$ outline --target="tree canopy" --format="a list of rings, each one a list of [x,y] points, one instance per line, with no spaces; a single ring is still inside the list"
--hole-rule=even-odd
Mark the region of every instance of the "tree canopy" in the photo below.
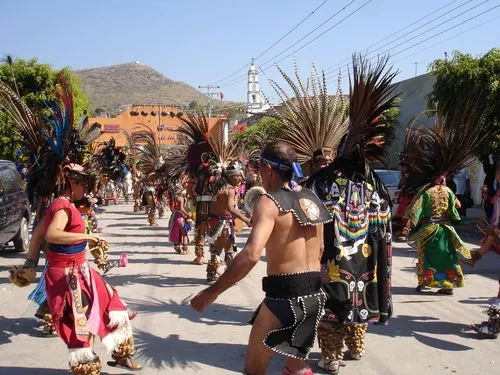
[[[265,144],[270,142],[275,139],[283,125],[281,121],[275,118],[269,117],[265,117],[254,125],[247,127],[245,131],[235,134],[238,140],[243,143],[246,150],[251,152],[252,151],[258,149],[258,150],[262,149]]]
[[[431,65],[431,74],[435,75],[437,80],[429,97],[429,107],[434,108],[438,103],[440,108],[445,114],[457,106],[465,106],[469,101],[478,106],[478,113],[485,113],[484,126],[491,127],[494,135],[489,142],[488,147],[484,150],[485,154],[500,154],[500,49],[494,48],[483,56],[477,57],[456,50],[450,59],[437,59]]]
[[[20,97],[34,113],[46,114],[47,109],[46,102],[57,98],[57,94],[55,88],[56,77],[61,71],[69,76],[73,92],[74,114],[75,120],[78,124],[79,118],[89,110],[89,101],[82,89],[79,78],[68,68],[58,70],[48,64],[39,63],[37,59],[33,58],[28,60],[18,59],[13,59],[8,56],[0,66],[0,80],[10,86],[14,91],[18,92]],[[0,111],[0,159],[16,160],[18,158],[19,142],[10,124],[10,120],[6,114]]]

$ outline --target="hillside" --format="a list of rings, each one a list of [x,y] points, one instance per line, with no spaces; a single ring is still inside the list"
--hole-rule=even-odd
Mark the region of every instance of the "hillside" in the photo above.
[[[195,101],[203,105],[207,103],[207,97],[191,86],[183,82],[175,81],[168,78],[146,65],[137,62],[76,71],[81,80],[83,88],[89,98],[93,109],[100,108],[117,113],[120,106],[132,104],[158,104],[187,106],[190,102]]]

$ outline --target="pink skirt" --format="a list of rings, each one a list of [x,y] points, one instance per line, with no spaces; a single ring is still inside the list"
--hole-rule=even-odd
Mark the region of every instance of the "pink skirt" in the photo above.
[[[174,211],[170,220],[169,231],[169,241],[173,243],[181,243],[183,238],[183,237],[187,236],[187,232],[183,229],[186,222],[184,215],[178,211]]]

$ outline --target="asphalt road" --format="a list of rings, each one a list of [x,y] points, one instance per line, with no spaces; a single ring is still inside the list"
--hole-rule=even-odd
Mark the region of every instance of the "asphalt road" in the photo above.
[[[161,219],[158,227],[147,227],[145,214],[133,214],[131,205],[109,206],[101,216],[102,235],[111,245],[111,258],[118,259],[120,252],[128,253],[129,265],[124,268],[113,268],[105,279],[118,289],[119,293],[131,308],[139,310],[139,314],[133,322],[139,358],[144,365],[143,374],[241,374],[250,326],[246,323],[263,296],[260,279],[265,274],[265,257],[255,268],[247,278],[221,296],[202,316],[190,309],[188,302],[191,297],[205,286],[205,266],[190,265],[193,255],[176,255],[167,238],[168,219]],[[393,292],[395,315],[388,326],[370,326],[367,338],[367,355],[360,361],[347,361],[341,372],[345,374],[383,375],[410,374],[500,374],[500,340],[480,340],[467,328],[471,322],[479,323],[485,316],[481,312],[498,290],[497,276],[500,271],[500,256],[489,254],[473,269],[466,269],[466,287],[456,291],[454,296],[442,296],[431,293],[424,295],[416,294],[415,252],[404,244],[394,243]],[[41,322],[32,317],[37,307],[26,299],[32,287],[18,288],[8,283],[8,269],[13,265],[23,263],[23,255],[3,250],[0,254],[0,375],[68,374],[67,353],[64,344],[57,337],[45,337],[40,334]],[[108,358],[100,342],[96,347],[103,363],[103,374],[126,374],[131,373],[105,365]],[[268,374],[281,374],[283,358],[274,358]],[[311,364],[314,370],[320,352],[317,347],[312,353]],[[241,246],[245,240],[245,234],[237,238]]]

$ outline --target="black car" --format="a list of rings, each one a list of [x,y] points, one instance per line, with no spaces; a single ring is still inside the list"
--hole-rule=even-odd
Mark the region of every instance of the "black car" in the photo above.
[[[24,183],[13,162],[0,160],[0,248],[12,240],[16,251],[21,252],[28,250],[29,242],[29,234],[30,208],[27,194],[25,193]]]

